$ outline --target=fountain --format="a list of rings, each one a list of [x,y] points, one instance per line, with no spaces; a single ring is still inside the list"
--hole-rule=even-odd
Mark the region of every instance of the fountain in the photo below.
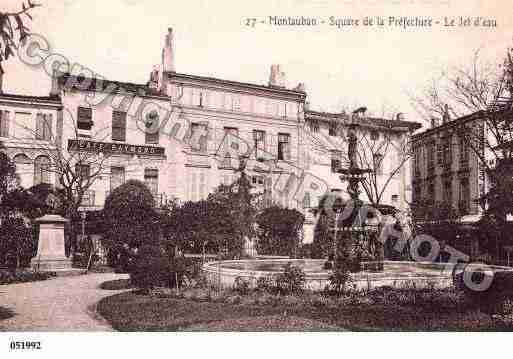
[[[359,168],[357,160],[357,138],[355,133],[358,126],[358,117],[365,111],[364,107],[353,112],[348,128],[348,148],[349,166],[345,169],[339,169],[340,179],[348,182],[347,191],[351,199],[343,206],[334,202],[335,224],[329,229],[334,232],[333,251],[336,259],[347,260],[350,264],[352,282],[356,287],[369,289],[380,286],[409,286],[413,285],[418,288],[427,287],[434,284],[438,287],[446,287],[452,285],[453,281],[452,272],[455,265],[444,263],[397,261],[385,261],[381,245],[378,257],[371,261],[361,261],[358,255],[354,255],[363,238],[371,233],[376,233],[378,228],[377,223],[371,223],[365,218],[361,218],[363,202],[359,198],[360,193],[359,186],[365,175],[372,170]],[[209,282],[220,287],[232,287],[237,277],[245,278],[252,287],[256,285],[258,278],[265,277],[274,277],[285,270],[285,266],[289,263],[302,269],[305,273],[305,288],[312,290],[323,290],[329,283],[329,278],[333,271],[326,269],[326,259],[251,259],[249,260],[228,260],[205,263],[202,268]],[[341,217],[349,203],[352,208],[349,216]],[[498,270],[505,270],[501,267],[494,267]],[[336,258],[342,254],[345,258]]]

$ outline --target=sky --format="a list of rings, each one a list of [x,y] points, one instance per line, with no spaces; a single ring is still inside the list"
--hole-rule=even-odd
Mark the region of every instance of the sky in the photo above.
[[[285,0],[278,1],[139,0],[37,0],[42,5],[31,12],[34,19],[30,24],[31,31],[47,37],[53,51],[64,55],[73,63],[79,63],[112,80],[145,83],[154,64],[160,63],[161,50],[168,27],[172,27],[175,34],[176,72],[261,84],[268,83],[270,64],[280,64],[285,71],[289,87],[294,87],[300,82],[305,84],[311,109],[336,112],[365,105],[375,115],[403,112],[408,120],[421,121],[410,104],[408,93],[416,93],[441,71],[470,62],[475,50],[480,49],[481,56],[488,61],[499,61],[513,42],[513,19],[510,1],[456,0]],[[436,26],[432,28],[346,27],[339,29],[335,26],[305,27],[257,25],[253,28],[245,25],[245,18],[266,19],[270,16],[301,16],[322,18],[329,22],[329,17],[348,18],[403,16],[432,17],[443,22],[445,17],[474,16],[497,19],[497,28]],[[13,58],[5,64],[4,92],[47,95],[50,88],[50,80],[42,68],[30,68]],[[15,10],[21,8],[21,0],[2,0],[1,10]]]

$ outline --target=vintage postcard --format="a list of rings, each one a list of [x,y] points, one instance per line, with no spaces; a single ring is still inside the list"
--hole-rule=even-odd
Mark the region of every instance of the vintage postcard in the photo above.
[[[47,332],[151,332],[163,341],[173,332],[174,341],[187,340],[192,332],[315,332],[320,344],[327,332],[501,332],[513,330],[513,18],[508,1],[460,0],[288,0],[282,1],[2,0],[0,9],[0,332],[1,344],[6,353],[46,351],[52,342]]]

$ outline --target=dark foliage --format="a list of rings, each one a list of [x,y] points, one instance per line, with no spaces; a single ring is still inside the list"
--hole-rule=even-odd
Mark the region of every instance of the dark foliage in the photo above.
[[[9,284],[26,282],[39,281],[48,279],[56,275],[50,272],[42,272],[22,271],[18,271],[14,273],[10,271],[0,270],[0,284]]]
[[[187,253],[217,253],[221,247],[227,246],[232,249],[233,245],[230,239],[234,232],[234,224],[229,215],[229,207],[220,202],[202,200],[197,202],[188,201],[170,211],[162,216],[163,234],[169,248],[175,247]]]
[[[113,280],[105,282],[103,282],[100,286],[101,289],[106,290],[124,290],[133,288],[132,284],[129,279],[119,279],[117,280]]]
[[[177,248],[186,253],[220,253],[225,258],[241,258],[243,251],[245,238],[253,238],[255,234],[254,226],[256,211],[254,203],[255,196],[250,193],[251,185],[243,172],[240,178],[229,186],[223,185],[219,186],[214,193],[210,194],[207,199],[194,202],[189,201],[179,206],[175,206],[161,215],[161,221],[163,228],[163,234],[168,251],[172,248]]]
[[[324,290],[329,294],[339,295],[343,294],[346,290],[351,281],[351,269],[347,262],[342,260],[339,260],[335,262],[332,274],[329,277],[329,286]]]
[[[250,281],[246,278],[238,276],[235,279],[233,288],[235,292],[236,292],[240,295],[245,295],[249,294],[250,290]]]
[[[152,245],[143,245],[138,249],[130,275],[131,283],[136,287],[146,292],[150,289],[157,287],[164,287],[173,288],[182,286],[183,281],[186,270],[185,260],[182,258],[170,258],[164,250],[160,246]]]
[[[257,250],[259,254],[289,256],[293,257],[297,256],[298,248],[301,241],[301,231],[304,221],[304,216],[296,210],[283,208],[278,206],[273,206],[263,210],[256,218],[258,226],[257,234],[258,232]]]
[[[288,262],[284,269],[283,273],[278,274],[276,278],[276,285],[280,293],[285,295],[290,294],[297,294],[302,292],[304,288],[305,282],[305,274],[303,270],[299,267],[294,266]]]
[[[37,243],[33,238],[33,234],[31,228],[27,226],[22,218],[8,217],[3,220],[0,226],[0,264],[9,268],[13,271],[20,267],[24,267],[28,265],[37,248],[36,247]]]
[[[464,280],[463,273],[458,273],[455,277],[455,286],[475,305],[482,311],[489,314],[502,314],[505,310],[504,306],[508,300],[513,300],[513,273],[508,271],[494,271],[491,284],[486,290],[478,291],[466,285]],[[477,284],[486,279],[485,276],[489,276],[490,273],[480,272],[475,272],[472,276],[472,281]]]
[[[105,230],[104,235],[104,245],[112,252],[111,259],[118,259],[118,254],[125,255],[130,255],[131,251],[143,245],[153,245],[158,242],[160,233],[160,228],[157,214],[154,208],[154,200],[150,191],[143,182],[131,180],[118,187],[110,194],[106,200],[103,212]]]
[[[14,163],[7,155],[7,154],[1,151],[4,147],[0,141],[0,201],[3,202],[4,196],[11,190],[16,186],[16,178],[17,180],[16,172],[16,168]]]

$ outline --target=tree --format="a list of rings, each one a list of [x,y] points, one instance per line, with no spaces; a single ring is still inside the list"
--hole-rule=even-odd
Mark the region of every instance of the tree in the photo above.
[[[16,167],[13,161],[8,157],[6,153],[1,150],[5,147],[0,141],[0,194],[1,212],[2,218],[6,213],[6,207],[3,205],[5,197],[8,193],[17,187],[17,183]]]
[[[35,244],[30,227],[26,225],[25,221],[19,217],[10,217],[3,220],[0,226],[0,263],[5,263],[14,270],[30,262],[36,248]]]
[[[304,220],[304,216],[295,209],[289,209],[276,206],[272,206],[265,209],[257,215],[256,220],[258,227],[257,231],[258,235],[257,250],[259,254],[289,256],[295,256],[301,242],[301,232]]]
[[[239,178],[230,185],[221,185],[204,200],[194,202],[189,201],[164,212],[162,216],[163,233],[168,245],[179,249],[183,251],[195,253],[224,251],[230,258],[239,257],[243,254],[244,244],[247,239],[255,237],[256,202],[259,195],[251,192],[252,187],[245,172],[244,162],[237,170],[240,174]]]
[[[217,202],[206,200],[202,200],[195,202],[189,201],[177,206],[166,212],[162,213],[161,218],[163,233],[169,252],[174,248],[180,251],[190,253],[201,253],[204,251],[210,253],[217,253],[220,247],[224,247],[228,246],[229,250],[233,250],[233,222],[229,215],[229,209],[225,202]]]
[[[239,162],[239,166],[237,170],[239,177],[230,186],[222,185],[218,187],[214,193],[209,194],[208,201],[223,208],[225,213],[232,223],[231,244],[230,244],[234,256],[240,257],[243,253],[245,241],[256,237],[255,227],[257,210],[257,201],[261,194],[252,193],[252,186],[246,173],[246,159],[240,157]]]
[[[31,10],[41,5],[33,3],[29,0],[27,0],[27,3],[22,2],[22,9],[16,12],[12,12],[0,11],[0,74],[4,73],[2,66],[2,62],[7,60],[14,55],[18,47],[18,43],[23,42],[28,35],[30,30],[25,24],[24,17],[32,20],[30,13]]]
[[[105,223],[104,243],[107,248],[114,253],[121,253],[125,254],[130,253],[143,245],[154,245],[158,243],[160,235],[160,230],[157,213],[154,208],[154,199],[148,187],[142,182],[135,180],[130,180],[118,187],[107,197],[103,211],[103,216]]]
[[[405,126],[405,122],[365,116],[365,108],[361,108],[358,112],[349,115],[344,112],[339,116],[331,126],[331,136],[326,136],[319,132],[314,134],[307,131],[315,152],[331,158],[337,162],[332,162],[334,172],[338,172],[342,169],[348,169],[350,161],[348,147],[349,143],[348,139],[352,131],[356,136],[356,164],[361,170],[362,179],[361,187],[369,202],[376,206],[380,205],[389,186],[402,172],[412,155],[409,135],[416,125]],[[398,113],[395,117],[400,117]]]
[[[78,146],[80,135],[74,117],[67,108],[62,109],[63,121],[62,132],[71,134],[67,144],[62,142],[62,134],[52,133],[52,121],[45,116],[39,119],[48,130],[44,141],[41,141],[39,150],[42,157],[48,160],[41,168],[41,176],[51,174],[55,175],[56,183],[54,193],[59,203],[59,209],[58,213],[70,220],[69,225],[70,250],[72,255],[75,251],[78,231],[77,225],[80,221],[79,209],[83,206],[94,205],[94,194],[91,190],[98,179],[109,174],[111,156],[108,152],[83,149]],[[111,129],[96,125],[91,137],[98,141],[103,141],[110,137]],[[33,133],[36,138],[40,135],[23,123],[16,124]]]

